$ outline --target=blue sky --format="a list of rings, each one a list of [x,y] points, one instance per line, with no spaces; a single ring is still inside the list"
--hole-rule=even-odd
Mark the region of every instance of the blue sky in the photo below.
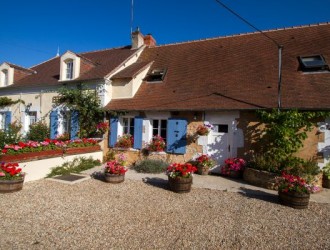
[[[122,46],[130,44],[131,11],[130,10],[131,0],[45,0],[34,0],[28,1],[17,0],[15,1],[1,1],[1,16],[2,24],[0,32],[0,63],[5,61],[26,67],[30,67],[55,56],[59,45],[61,55],[68,50],[75,52],[82,52]],[[250,32],[254,30],[223,8],[214,0],[168,0],[164,1],[146,0],[134,0],[134,28],[139,26],[143,34],[151,33],[159,44],[164,44]],[[304,25],[330,21],[330,0],[277,0],[272,1],[250,0],[222,0],[222,2],[260,29],[263,30]]]

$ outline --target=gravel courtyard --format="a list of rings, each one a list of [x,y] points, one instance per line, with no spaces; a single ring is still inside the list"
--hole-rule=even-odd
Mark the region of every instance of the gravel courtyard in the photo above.
[[[330,204],[310,203],[309,209],[303,210],[297,210],[279,205],[276,195],[265,197],[261,196],[249,197],[237,193],[197,188],[193,188],[191,192],[186,194],[176,194],[166,189],[166,183],[150,184],[128,179],[123,183],[115,185],[103,182],[94,178],[74,185],[69,185],[47,180],[25,183],[22,191],[9,194],[0,194],[1,219],[0,226],[1,240],[0,249],[241,249],[330,249]]]

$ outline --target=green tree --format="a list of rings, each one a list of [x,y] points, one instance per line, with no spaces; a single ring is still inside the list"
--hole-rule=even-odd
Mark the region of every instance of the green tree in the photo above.
[[[73,110],[77,110],[79,113],[79,122],[80,126],[79,137],[89,137],[93,136],[96,132],[96,126],[99,122],[103,121],[104,113],[104,109],[100,106],[100,102],[97,94],[95,90],[86,89],[82,86],[75,89],[66,88],[66,87],[62,88],[58,91],[59,97],[56,102],[56,105],[60,105],[62,104],[66,105],[69,109]]]
[[[23,103],[24,105],[24,101],[20,100],[13,101],[13,100],[7,97],[0,97],[0,108],[5,108],[3,107],[14,105],[12,104]]]

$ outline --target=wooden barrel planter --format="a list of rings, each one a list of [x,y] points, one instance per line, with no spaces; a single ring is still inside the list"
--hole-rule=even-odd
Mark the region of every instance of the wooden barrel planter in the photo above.
[[[105,180],[106,182],[115,184],[119,183],[124,182],[125,178],[125,175],[121,175],[115,174],[105,173]]]
[[[0,193],[6,193],[15,192],[21,190],[22,190],[23,187],[24,177],[23,178],[15,180],[0,180]]]
[[[330,189],[330,179],[325,176],[323,176],[322,183],[322,187],[325,188]]]
[[[243,175],[243,179],[248,183],[257,186],[262,187],[267,189],[276,190],[276,183],[275,179],[278,175],[274,173],[269,172],[255,169],[251,168],[245,168]]]
[[[304,193],[299,193],[291,191],[287,192],[285,192],[279,191],[279,200],[280,204],[291,207],[297,209],[304,209],[308,208],[310,196],[310,194]]]
[[[188,178],[180,178],[182,177],[173,178],[169,176],[168,179],[169,186],[171,191],[178,193],[186,193],[191,191],[192,180],[192,176],[191,176]]]

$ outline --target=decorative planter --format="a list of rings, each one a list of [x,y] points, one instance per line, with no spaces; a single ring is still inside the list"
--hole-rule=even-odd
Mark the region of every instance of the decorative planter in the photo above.
[[[201,166],[197,166],[197,174],[202,175],[208,175],[209,171],[209,167]]]
[[[310,194],[293,192],[294,191],[285,192],[279,191],[279,200],[280,204],[291,207],[297,209],[304,209],[308,208],[309,201],[310,197]]]
[[[106,182],[115,184],[123,182],[125,179],[125,175],[121,175],[115,174],[106,173],[104,174],[105,176],[105,180]]]
[[[243,172],[239,171],[230,170],[229,177],[232,178],[241,178],[242,177],[242,173]]]
[[[18,191],[22,189],[23,187],[24,177],[20,178],[22,179],[12,180],[0,180],[0,193],[8,193]]]
[[[37,152],[33,152],[23,153],[15,155],[2,155],[0,159],[0,161],[5,162],[22,162],[38,160],[57,157],[63,156],[63,154],[69,155],[86,153],[95,152],[100,150],[100,146],[98,145],[94,145],[96,146],[82,147],[72,148],[68,148],[64,151],[61,149],[48,150]]]
[[[75,154],[79,154],[83,153],[99,151],[100,150],[100,146],[98,145],[94,145],[96,146],[82,147],[78,147],[68,148],[66,149],[65,154],[69,154],[70,155]]]
[[[191,176],[188,178],[176,177],[178,178],[173,178],[169,176],[168,179],[170,190],[179,193],[185,193],[190,192],[192,183],[192,176]]]
[[[323,175],[322,183],[322,187],[325,188],[326,188],[330,189],[330,179]]]
[[[243,175],[243,179],[248,183],[257,186],[262,187],[267,189],[276,190],[275,180],[276,176],[279,176],[277,174],[265,171],[258,170],[251,168],[245,168]]]
[[[61,149],[57,149],[53,150],[49,150],[37,152],[30,152],[14,155],[2,155],[0,160],[3,162],[20,162],[38,160],[48,158],[56,157],[64,155],[63,154],[63,150]]]

